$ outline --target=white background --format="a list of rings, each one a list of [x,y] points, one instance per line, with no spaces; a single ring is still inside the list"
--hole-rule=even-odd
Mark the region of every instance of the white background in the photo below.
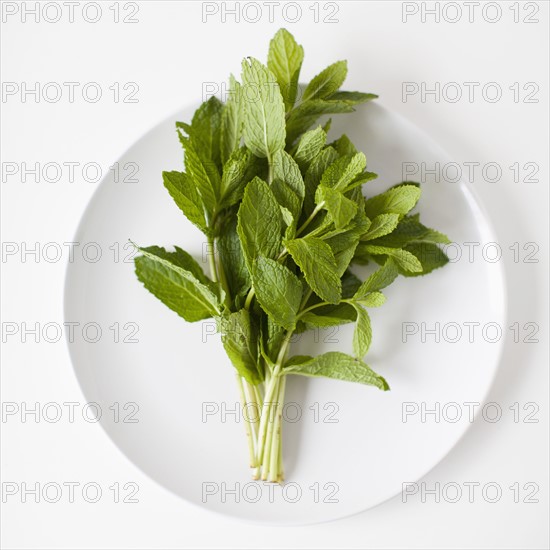
[[[513,2],[503,2],[485,12],[474,2],[473,23],[462,3],[462,18],[454,24],[455,8],[443,12],[438,23],[431,14],[422,23],[421,10],[435,8],[435,2],[404,3],[417,12],[404,22],[402,2],[338,2],[333,24],[321,22],[333,10],[320,7],[321,21],[315,24],[311,1],[302,3],[302,16],[295,24],[282,15],[282,3],[275,7],[273,24],[265,3],[251,3],[263,10],[260,23],[246,22],[256,15],[252,6],[237,24],[231,14],[224,23],[219,12],[204,22],[200,2],[139,2],[138,23],[114,23],[113,2],[101,2],[103,15],[96,24],[85,22],[80,7],[75,7],[75,23],[69,23],[67,6],[59,23],[35,22],[34,16],[8,15],[14,3],[4,2],[1,44],[3,83],[99,82],[104,95],[97,104],[84,101],[78,86],[73,104],[66,94],[56,103],[2,94],[2,163],[98,162],[105,172],[125,149],[158,122],[202,95],[202,82],[223,82],[230,71],[238,74],[241,57],[249,55],[264,59],[270,36],[285,25],[305,48],[304,81],[335,59],[348,59],[350,70],[346,88],[379,93],[381,104],[404,115],[424,130],[458,162],[498,163],[503,170],[500,182],[487,182],[478,167],[474,186],[495,227],[503,252],[507,279],[509,324],[533,322],[540,324],[537,344],[506,344],[502,364],[488,400],[496,402],[507,412],[497,424],[478,419],[452,453],[422,480],[430,487],[451,482],[497,483],[504,488],[500,502],[489,503],[478,495],[472,504],[464,496],[458,503],[411,498],[404,504],[400,496],[358,516],[328,524],[288,528],[241,524],[193,507],[153,483],[120,453],[97,424],[8,419],[2,423],[2,482],[99,482],[106,496],[93,505],[77,497],[74,503],[21,502],[21,495],[6,497],[2,507],[2,548],[9,548],[444,548],[548,548],[548,255],[548,3],[518,3],[519,22],[514,22]],[[74,182],[21,181],[20,174],[2,180],[2,242],[71,242],[80,217],[97,184],[84,181],[78,171]],[[2,347],[2,402],[85,402],[77,384],[63,339],[55,344],[26,342],[10,336]],[[63,322],[62,303],[66,260],[50,263],[16,255],[2,259],[2,322]],[[402,100],[402,82],[422,83],[479,82],[472,103],[465,97],[456,102],[417,95]],[[130,481],[139,484],[138,504],[114,503],[109,486]],[[539,166],[538,183],[514,182],[511,164],[533,162]],[[137,103],[114,102],[111,87],[115,83],[138,83]],[[515,503],[509,485],[538,484],[537,503]],[[538,244],[537,263],[514,263],[510,245]],[[509,405],[538,404],[537,423],[514,422]],[[489,103],[480,92],[486,82],[496,82],[503,91],[501,100]],[[537,83],[536,103],[525,103],[524,83]],[[130,13],[129,3],[120,2],[121,18]],[[509,87],[517,82],[520,93],[517,103]],[[538,23],[523,22],[535,10]]]

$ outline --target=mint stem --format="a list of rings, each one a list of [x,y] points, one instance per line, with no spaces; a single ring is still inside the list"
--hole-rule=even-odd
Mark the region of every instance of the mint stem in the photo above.
[[[218,275],[216,263],[215,258],[215,245],[213,237],[207,237],[207,242],[208,248],[207,252],[210,271],[212,280],[215,282],[218,282]]]
[[[277,482],[280,478],[280,463],[282,455],[281,449],[282,445],[281,433],[282,431],[282,414],[284,403],[284,394],[285,390],[286,376],[282,375],[279,380],[278,394],[276,402],[276,409],[273,421],[273,428],[271,449],[269,467],[269,472],[267,478],[269,482]]]
[[[245,410],[247,410],[247,401],[243,385],[243,381],[240,375],[237,374],[237,379],[239,388],[241,404],[242,416],[245,427],[249,452],[250,463],[250,467],[253,468],[256,466],[255,443],[252,434],[250,422],[244,418]]]
[[[319,204],[318,204],[310,215],[302,225],[297,231],[297,236],[299,236],[307,227],[319,212],[321,211],[325,204],[325,202],[324,201]]]
[[[249,291],[247,295],[247,297],[244,306],[245,309],[249,310],[250,308],[251,303],[254,297],[255,293],[254,287],[252,286]]]

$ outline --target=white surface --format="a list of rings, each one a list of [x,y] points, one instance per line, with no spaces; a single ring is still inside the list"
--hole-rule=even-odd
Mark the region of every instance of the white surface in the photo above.
[[[312,24],[312,13],[305,10],[302,22],[287,25],[306,49],[305,76],[311,76],[332,59],[347,58],[351,67],[347,88],[379,92],[382,105],[402,113],[428,134],[458,162],[501,163],[504,175],[499,183],[489,183],[477,176],[474,186],[496,227],[507,277],[509,321],[540,323],[539,344],[516,344],[508,338],[497,379],[488,397],[502,406],[503,418],[495,424],[479,419],[450,455],[423,479],[429,489],[437,483],[497,482],[504,490],[497,503],[463,497],[457,504],[410,497],[405,505],[400,496],[366,513],[334,523],[310,527],[280,528],[244,525],[193,507],[149,480],[120,453],[97,425],[80,422],[37,423],[8,421],[2,424],[2,481],[99,483],[106,494],[99,503],[24,503],[12,497],[2,507],[2,545],[6,548],[90,548],[297,547],[344,548],[544,548],[548,546],[548,319],[547,314],[548,152],[548,3],[539,3],[539,24],[515,24],[508,4],[502,4],[502,20],[491,25],[478,16],[475,23],[421,23],[418,17],[402,24],[400,2],[340,2],[339,25]],[[138,136],[200,94],[202,81],[223,81],[230,70],[237,72],[242,55],[266,56],[267,39],[284,21],[267,24],[201,23],[200,3],[141,3],[138,25],[88,24],[18,23],[12,18],[2,26],[2,81],[101,81],[106,95],[112,82],[139,82],[139,104],[22,102],[11,98],[2,105],[2,162],[99,162],[105,171]],[[2,241],[71,242],[81,215],[96,185],[78,179],[73,183],[19,183],[14,179],[2,184]],[[73,374],[65,343],[21,343],[12,336],[2,348],[2,401],[85,402]],[[3,266],[2,321],[61,322],[65,263],[34,262],[30,256],[25,264],[11,258]],[[499,82],[506,94],[498,103],[490,104],[477,97],[474,102],[401,101],[401,82]],[[139,484],[138,504],[114,504],[108,486],[131,481]],[[514,103],[508,87],[515,82],[538,82],[538,104]],[[537,264],[514,263],[509,245],[536,241],[540,248]],[[531,161],[539,163],[538,183],[514,183],[509,165]],[[509,485],[537,482],[539,504],[515,503]],[[538,424],[514,423],[510,404],[538,403]]]

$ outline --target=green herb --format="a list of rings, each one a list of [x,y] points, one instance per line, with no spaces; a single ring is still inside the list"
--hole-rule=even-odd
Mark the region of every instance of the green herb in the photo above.
[[[270,43],[267,66],[252,57],[243,60],[241,82],[230,76],[229,98],[224,104],[214,97],[200,105],[191,122],[175,124],[184,150],[185,172],[163,172],[164,185],[183,214],[205,234],[209,247],[209,277],[189,254],[176,246],[174,253],[155,246],[139,249],[142,254],[135,259],[136,276],[151,293],[188,322],[215,317],[229,360],[235,368],[243,410],[257,409],[246,424],[253,477],[280,483],[284,478],[281,445],[282,413],[287,375],[320,376],[373,386],[384,391],[389,389],[387,382],[363,361],[374,335],[367,309],[383,305],[386,299],[382,291],[399,277],[424,275],[449,261],[438,245],[449,242],[446,236],[421,224],[418,214],[409,214],[421,196],[419,184],[405,181],[378,195],[363,197],[362,187],[377,176],[366,170],[366,158],[345,135],[327,144],[328,123],[319,125],[321,115],[353,112],[356,105],[374,99],[377,95],[339,90],[347,76],[347,63],[339,60],[318,74],[305,88],[298,86],[304,51],[289,32],[281,28]],[[315,357],[290,355],[293,333],[354,322],[353,355],[333,351]],[[381,265],[364,281],[359,280],[350,268],[355,263]]]

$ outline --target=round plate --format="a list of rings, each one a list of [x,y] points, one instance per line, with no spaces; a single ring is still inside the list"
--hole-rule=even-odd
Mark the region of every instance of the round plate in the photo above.
[[[495,241],[488,219],[464,182],[425,183],[418,207],[423,223],[448,234],[457,245],[449,249],[453,262],[425,277],[400,279],[386,290],[387,304],[371,311],[374,341],[366,361],[387,379],[392,390],[384,393],[372,387],[325,379],[288,378],[283,441],[286,482],[284,486],[251,481],[244,425],[237,408],[238,396],[234,373],[211,320],[189,325],[145,290],[134,275],[129,238],[141,245],[181,246],[195,256],[207,271],[204,236],[184,218],[162,185],[162,170],[182,170],[183,158],[174,127],[175,120],[189,121],[195,108],[189,108],[152,129],[119,160],[120,173],[103,181],[85,211],[74,241],[99,244],[103,256],[94,262],[94,246],[68,266],[64,312],[67,321],[99,324],[103,334],[96,342],[91,328],[87,340],[76,337],[69,347],[76,374],[87,400],[99,403],[103,412],[101,422],[110,437],[130,460],[161,485],[190,502],[224,514],[266,523],[301,524],[331,520],[366,510],[401,492],[404,484],[417,481],[447,454],[471,424],[467,403],[483,403],[498,366],[501,343],[494,340],[495,324],[505,326],[505,295],[501,262],[471,261],[462,243]],[[403,163],[425,163],[427,170],[450,160],[432,140],[404,119],[373,103],[352,114],[335,116],[331,136],[338,137],[344,130],[367,156],[369,169],[381,176],[363,190],[370,195],[401,181]],[[331,350],[351,351],[352,325],[303,334],[293,346],[296,353],[316,354]],[[439,417],[428,412],[439,408]],[[365,268],[355,272],[364,278]]]

